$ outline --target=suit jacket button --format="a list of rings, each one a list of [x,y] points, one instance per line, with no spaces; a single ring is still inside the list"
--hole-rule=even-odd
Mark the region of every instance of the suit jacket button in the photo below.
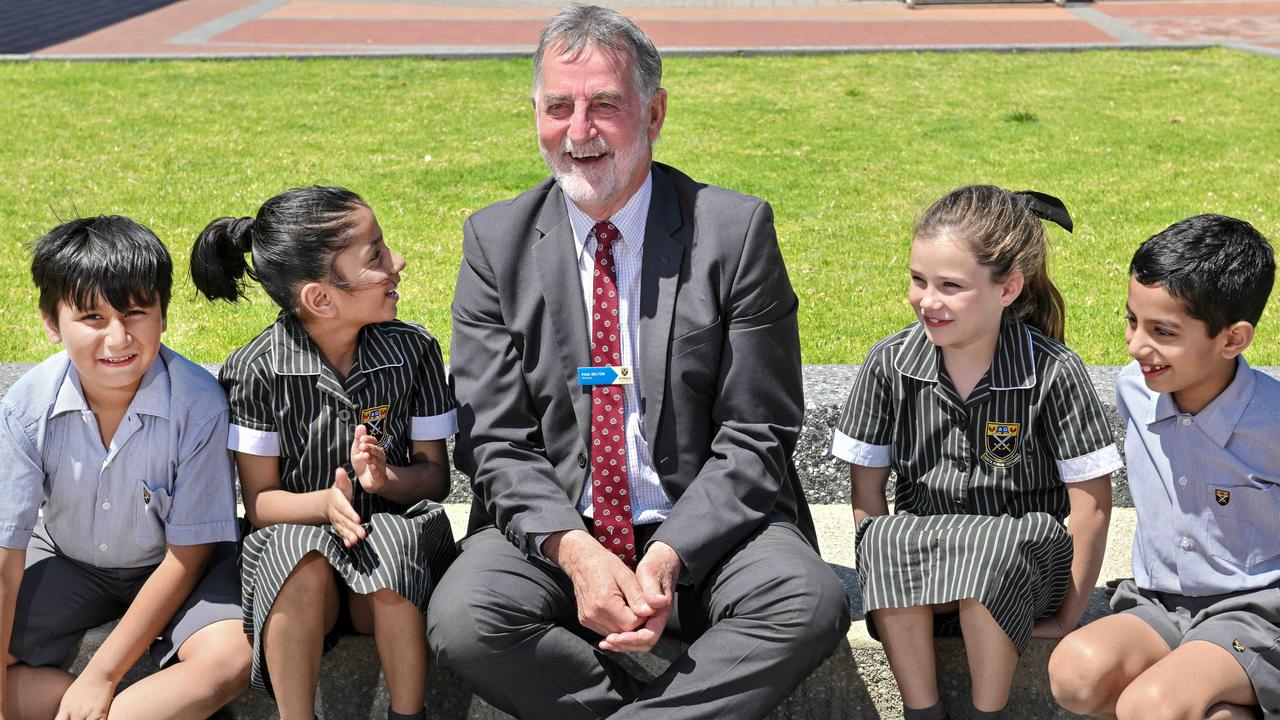
[[[577,462],[580,468],[585,468],[587,465],[587,459],[584,453],[579,453],[577,457]]]

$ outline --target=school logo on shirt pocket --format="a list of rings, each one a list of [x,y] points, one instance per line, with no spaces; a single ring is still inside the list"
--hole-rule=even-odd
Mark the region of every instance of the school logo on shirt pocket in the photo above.
[[[365,427],[371,437],[385,450],[391,444],[391,436],[385,422],[389,413],[389,405],[381,405],[363,409],[361,415],[361,422]]]
[[[1227,506],[1230,501],[1231,494],[1230,491],[1222,489],[1214,489],[1214,494],[1216,502],[1221,506]]]
[[[984,451],[981,455],[982,459],[994,467],[1003,468],[1009,467],[1019,462],[1021,458],[1019,439],[1020,439],[1020,423],[987,422],[986,429]]]

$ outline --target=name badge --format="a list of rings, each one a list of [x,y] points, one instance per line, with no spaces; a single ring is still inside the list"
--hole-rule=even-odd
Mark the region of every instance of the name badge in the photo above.
[[[611,385],[628,385],[633,384],[633,374],[630,366],[603,366],[599,367],[578,367],[578,383],[582,386]]]

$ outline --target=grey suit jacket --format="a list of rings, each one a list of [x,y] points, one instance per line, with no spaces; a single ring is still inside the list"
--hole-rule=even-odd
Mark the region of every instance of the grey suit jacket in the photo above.
[[[769,518],[793,521],[816,548],[812,523],[791,458],[803,418],[802,380],[795,297],[777,244],[771,208],[762,200],[695,182],[677,170],[654,163],[652,197],[643,249],[637,381],[645,436],[658,474],[675,507],[652,537],[675,548],[685,564],[684,582],[700,583],[719,561]],[[588,327],[571,228],[560,189],[550,178],[524,194],[476,212],[464,225],[464,253],[454,296],[451,364],[460,411],[455,464],[471,477],[475,496],[471,516],[471,530],[492,523],[527,554],[534,536],[584,527],[576,506],[588,474],[590,389],[578,386],[576,368],[590,365]]]

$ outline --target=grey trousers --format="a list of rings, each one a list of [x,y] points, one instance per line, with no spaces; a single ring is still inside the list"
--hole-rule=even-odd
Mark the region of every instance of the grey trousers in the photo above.
[[[599,637],[578,623],[573,587],[564,573],[549,565],[530,561],[493,528],[481,530],[462,541],[463,551],[437,587],[428,611],[428,637],[437,659],[465,679],[483,699],[518,718],[569,720],[579,718],[761,718],[767,715],[838,646],[850,624],[847,594],[838,578],[789,523],[773,523],[763,527],[729,555],[699,587],[681,587],[667,632],[693,642],[662,675],[645,685],[627,673],[611,654],[595,648]]]

